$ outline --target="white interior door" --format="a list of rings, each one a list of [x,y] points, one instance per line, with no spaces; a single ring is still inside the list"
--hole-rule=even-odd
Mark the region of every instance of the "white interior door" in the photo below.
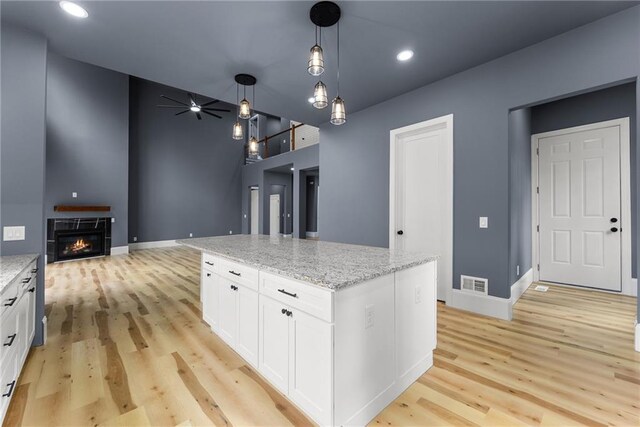
[[[280,197],[277,193],[273,195],[270,195],[270,235],[280,235]]]
[[[392,247],[397,249],[424,252],[441,256],[438,263],[438,299],[446,301],[448,291],[452,286],[452,254],[450,248],[452,244],[452,165],[451,152],[452,136],[451,125],[439,119],[434,120],[392,132],[392,175],[392,192],[394,200],[391,214],[393,221],[391,233]]]
[[[621,212],[620,129],[618,125],[604,128],[569,133],[539,139],[538,179],[539,191],[539,240],[540,280],[611,290],[621,291],[621,239],[620,226]]]
[[[250,210],[251,223],[250,226],[250,234],[258,234],[259,222],[259,189],[251,189]]]

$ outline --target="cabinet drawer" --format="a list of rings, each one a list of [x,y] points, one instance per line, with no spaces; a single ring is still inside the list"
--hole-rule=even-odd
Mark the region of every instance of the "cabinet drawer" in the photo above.
[[[316,317],[328,322],[333,322],[333,306],[332,308],[333,294],[331,291],[321,289],[309,284],[269,273],[260,272],[260,292],[268,296],[284,303],[292,307],[303,311]]]
[[[0,365],[4,368],[6,360],[8,360],[9,354],[14,353],[20,342],[19,336],[20,332],[18,326],[18,310],[14,310],[11,312],[2,316],[0,323]]]
[[[4,316],[9,315],[9,313],[12,313],[17,305],[19,297],[22,292],[21,283],[20,284],[22,275],[18,277],[5,287],[0,296],[0,317],[4,322]]]
[[[25,269],[19,277],[19,285],[25,290],[29,289],[36,285],[38,268],[35,261],[31,263],[27,269]]]
[[[220,260],[218,274],[224,278],[245,286],[255,291],[258,291],[258,270],[243,264],[241,264],[226,260]]]
[[[218,272],[218,268],[219,260],[212,255],[203,252],[202,255],[202,270],[208,270],[211,272],[216,273]]]

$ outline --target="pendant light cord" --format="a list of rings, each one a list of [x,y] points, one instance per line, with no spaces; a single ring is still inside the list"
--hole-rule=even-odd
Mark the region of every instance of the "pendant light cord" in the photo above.
[[[337,96],[339,96],[340,80],[340,25],[338,21],[337,26]]]
[[[236,105],[237,109],[237,115],[239,115],[239,85],[240,84],[236,83],[237,91],[237,95],[236,99],[237,99]]]

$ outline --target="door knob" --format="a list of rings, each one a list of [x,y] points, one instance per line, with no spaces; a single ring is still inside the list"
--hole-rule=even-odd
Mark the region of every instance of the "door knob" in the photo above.
[[[400,231],[397,231],[398,236],[399,235],[403,235],[404,234],[403,230],[398,230]]]
[[[611,218],[610,221],[612,223],[617,223],[618,219],[614,217],[615,218]]]
[[[610,231],[616,233],[614,232],[618,232],[618,228],[616,227],[612,227],[610,230]]]

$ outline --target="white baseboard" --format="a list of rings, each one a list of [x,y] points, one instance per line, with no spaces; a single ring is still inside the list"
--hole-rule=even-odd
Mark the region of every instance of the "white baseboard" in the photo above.
[[[129,246],[120,246],[116,247],[112,247],[111,250],[111,255],[121,255],[128,254],[129,252]]]
[[[637,319],[636,318],[635,331],[635,351],[640,352],[640,322],[639,324]]]
[[[512,307],[511,300],[509,299],[474,293],[457,289],[453,289],[450,295],[451,302],[447,304],[455,308],[501,319],[510,321],[512,318]]]
[[[129,243],[129,249],[132,250],[148,249],[165,247],[180,246],[175,240],[165,240],[161,241],[143,242]]]
[[[625,284],[623,281],[622,288],[622,294],[638,297],[638,279],[636,278],[631,278]]]
[[[512,305],[515,304],[522,295],[533,282],[533,269],[530,269],[515,283],[511,287],[511,298],[510,300]]]
[[[319,232],[315,232],[307,231],[306,232],[305,234],[307,238],[308,237],[314,238],[319,237]]]

